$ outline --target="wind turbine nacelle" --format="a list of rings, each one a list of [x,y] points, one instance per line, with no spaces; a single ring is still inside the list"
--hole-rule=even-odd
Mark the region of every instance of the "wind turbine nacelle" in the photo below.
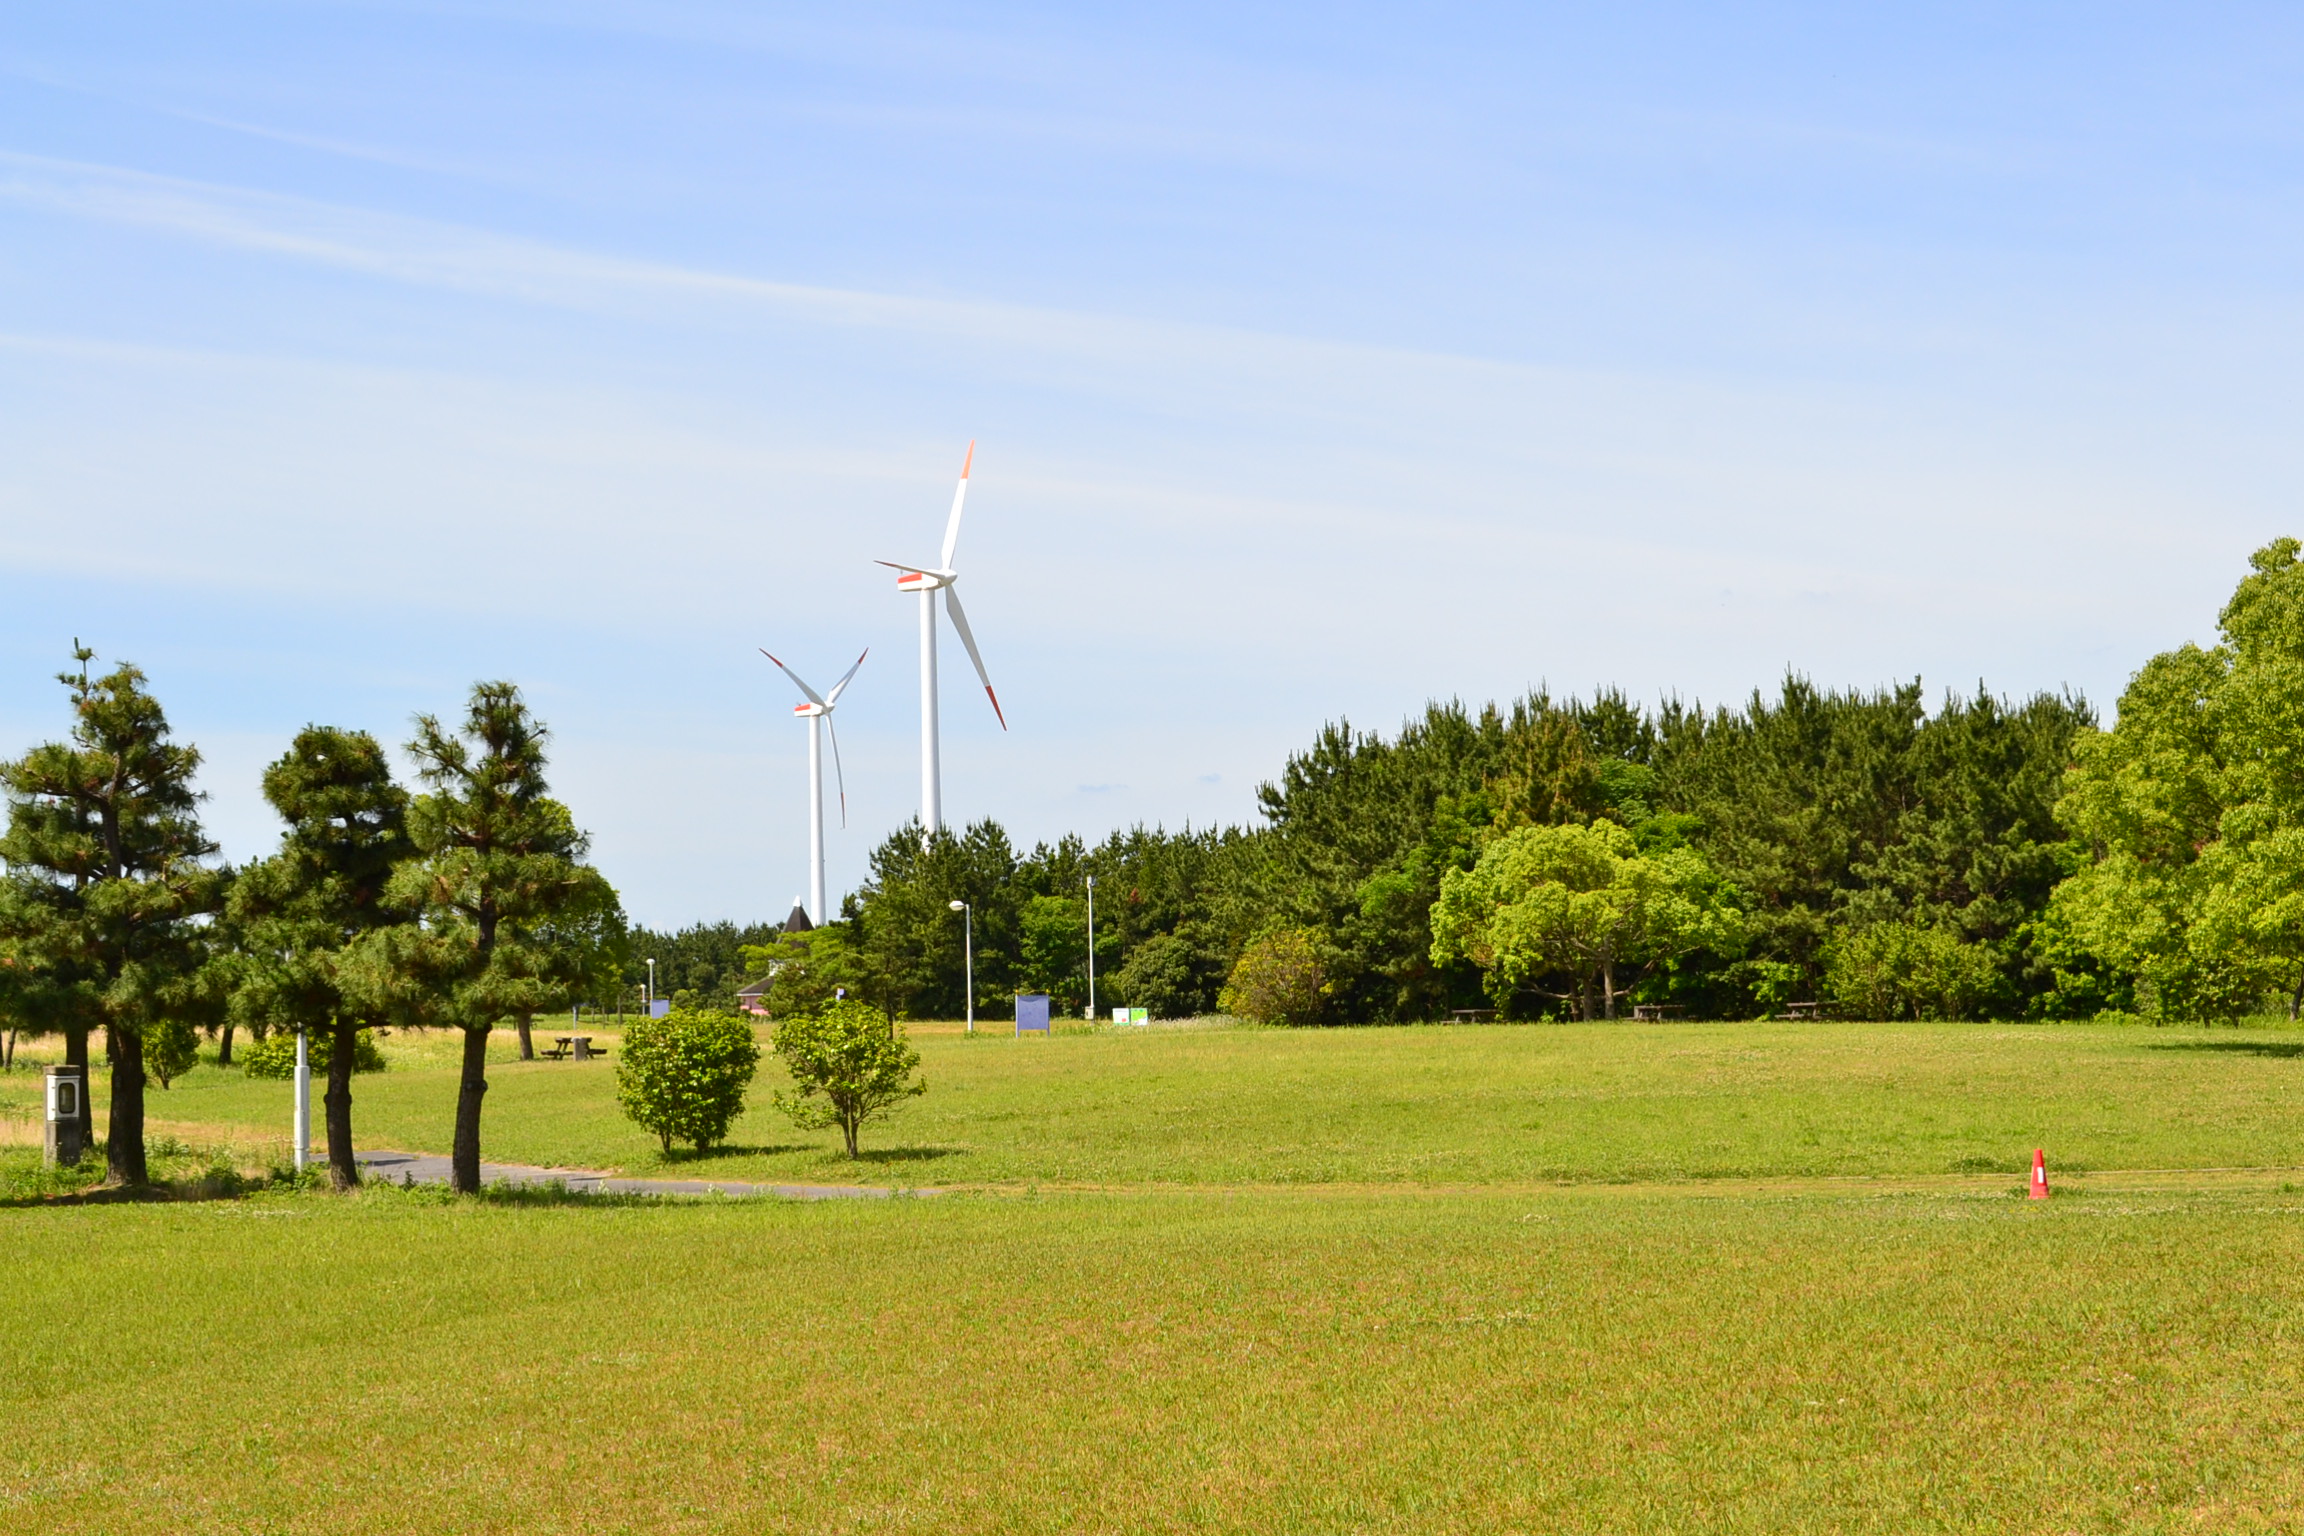
[[[798,717],[809,717],[823,715],[828,715],[829,711],[825,706],[810,702],[803,702],[793,707],[793,713]]]
[[[899,591],[912,592],[937,589],[950,584],[948,577],[940,574],[920,571],[900,571],[897,582]]]

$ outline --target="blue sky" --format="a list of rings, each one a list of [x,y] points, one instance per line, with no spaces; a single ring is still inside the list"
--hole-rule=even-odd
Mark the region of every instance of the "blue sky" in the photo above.
[[[2106,707],[2145,655],[2208,631],[2250,548],[2298,527],[2303,18],[2275,7],[1862,7],[1080,8],[441,3],[0,6],[0,751],[62,730],[58,671],[74,636],[149,670],[180,731],[208,753],[209,819],[231,858],[261,854],[275,833],[255,778],[305,721],[363,726],[399,742],[416,710],[453,711],[474,678],[513,677],[556,731],[556,779],[640,921],[776,915],[804,884],[804,734],[761,644],[822,680],[873,647],[840,717],[852,819],[831,840],[835,888],[917,807],[915,611],[873,559],[932,555],[962,452],[977,441],[962,588],[1013,729],[1002,734],[945,637],[946,814],[997,817],[1023,841],[1132,823],[1248,820],[1256,787],[1327,718],[1390,729],[1431,696],[1508,697],[1533,684],[1732,701],[1796,668],[1828,684],[2080,689]]]

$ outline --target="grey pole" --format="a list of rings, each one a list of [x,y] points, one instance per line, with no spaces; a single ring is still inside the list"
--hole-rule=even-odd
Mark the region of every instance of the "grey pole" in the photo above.
[[[297,1032],[294,1077],[294,1168],[299,1173],[304,1171],[309,1159],[310,1137],[310,1072],[307,1045],[308,1038],[306,1028],[299,1026]]]
[[[1086,878],[1088,947],[1087,960],[1088,1004],[1086,1012],[1087,1019],[1093,1021],[1097,1016],[1095,997],[1094,915],[1094,877],[1090,875]]]
[[[950,909],[964,911],[964,938],[965,982],[967,992],[966,1015],[966,1032],[973,1034],[973,990],[972,967],[973,954],[972,933],[972,907],[964,900],[953,900],[948,903]]]

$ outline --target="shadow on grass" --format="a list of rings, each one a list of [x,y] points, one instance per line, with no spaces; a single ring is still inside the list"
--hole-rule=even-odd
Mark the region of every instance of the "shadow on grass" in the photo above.
[[[675,1148],[668,1154],[660,1154],[659,1161],[665,1165],[705,1163],[749,1156],[769,1156],[820,1150],[819,1145],[794,1143],[765,1145],[720,1145],[700,1151],[693,1148]]]
[[[888,1164],[927,1162],[961,1154],[967,1149],[955,1147],[912,1147],[884,1149],[862,1149],[855,1162]]]
[[[2146,1048],[2157,1051],[2175,1051],[2249,1054],[2284,1059],[2304,1057],[2304,1041],[2214,1040],[2152,1042]]]
[[[140,1187],[124,1187],[100,1183],[72,1189],[16,1190],[0,1195],[0,1209],[127,1204],[181,1203],[240,1199],[261,1186],[261,1182],[238,1178],[202,1177],[188,1180],[158,1180]]]

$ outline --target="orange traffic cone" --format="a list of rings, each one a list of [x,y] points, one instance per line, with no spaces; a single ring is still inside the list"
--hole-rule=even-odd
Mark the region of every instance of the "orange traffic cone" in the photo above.
[[[2036,1149],[2028,1198],[2036,1200],[2044,1200],[2049,1198],[2049,1194],[2043,1149]]]

